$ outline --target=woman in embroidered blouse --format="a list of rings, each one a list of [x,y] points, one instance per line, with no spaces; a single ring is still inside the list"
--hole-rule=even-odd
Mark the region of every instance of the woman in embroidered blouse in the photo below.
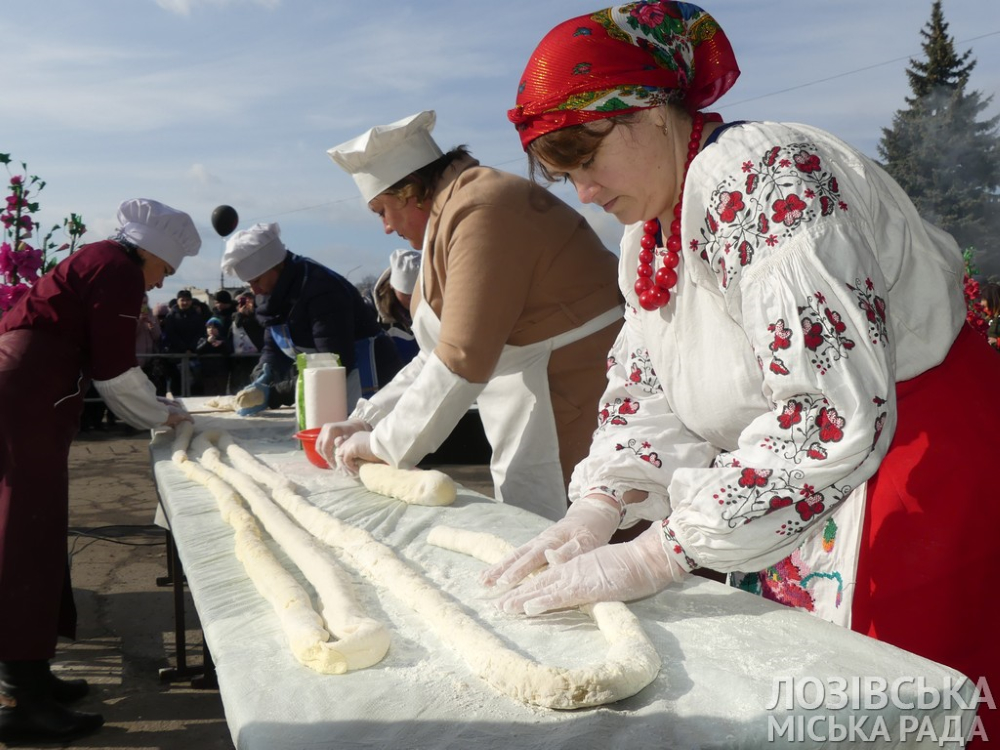
[[[719,117],[699,112],[727,91],[739,73],[729,42],[711,15],[691,4],[642,1],[565,21],[543,39],[528,64],[511,114],[536,175],[573,182],[581,202],[598,204],[626,225],[618,281],[627,303],[625,326],[609,357],[608,383],[590,453],[574,472],[567,516],[483,575],[486,585],[512,586],[547,561],[551,567],[502,596],[505,610],[533,614],[592,601],[632,599],[652,594],[700,566],[733,574],[741,586],[960,669],[973,679],[996,674],[998,608],[986,594],[986,578],[994,568],[997,510],[989,447],[977,439],[982,421],[1000,419],[989,391],[1000,375],[1000,361],[963,322],[962,257],[951,237],[923,221],[899,186],[870,159],[825,132],[806,126],[763,122],[722,124]],[[607,545],[612,532],[639,519],[660,520],[632,542]],[[975,623],[962,610],[975,606]]]

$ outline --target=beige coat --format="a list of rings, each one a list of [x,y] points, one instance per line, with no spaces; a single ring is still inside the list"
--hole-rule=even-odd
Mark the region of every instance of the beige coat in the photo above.
[[[411,309],[426,300],[441,322],[440,340],[434,352],[450,371],[471,383],[488,383],[504,345],[521,346],[536,343],[576,328],[622,303],[617,287],[617,259],[601,242],[582,216],[544,188],[517,176],[481,166],[470,156],[457,160],[444,174],[433,199],[424,246],[423,288],[415,289]],[[606,357],[621,327],[620,321],[552,353],[548,368],[548,378],[559,442],[560,461],[567,483],[575,463],[586,456],[605,382]]]

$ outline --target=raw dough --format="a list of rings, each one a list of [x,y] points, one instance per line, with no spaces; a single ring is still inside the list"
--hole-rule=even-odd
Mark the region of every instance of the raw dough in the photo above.
[[[337,674],[370,666],[380,661],[388,650],[390,638],[384,626],[363,614],[350,591],[351,583],[346,574],[312,536],[292,522],[245,473],[223,465],[218,450],[232,450],[235,446],[228,434],[215,432],[201,433],[191,442],[193,427],[186,421],[177,427],[172,459],[189,478],[208,487],[216,499],[224,520],[234,528],[236,553],[257,589],[273,607],[281,622],[293,653],[300,662],[319,672]],[[240,503],[241,494],[271,534],[314,587],[323,605],[321,618],[314,610],[308,593],[280,564],[263,541],[254,518]],[[203,468],[188,459],[187,449],[189,443],[196,454],[200,452]],[[282,478],[282,482],[274,483],[282,492],[293,492],[292,485]],[[330,641],[331,632],[338,640]]]
[[[620,603],[597,604],[588,611],[611,645],[603,663],[590,667],[570,669],[542,665],[514,651],[457,603],[366,531],[345,523],[300,497],[289,480],[264,465],[223,434],[215,438],[235,468],[230,477],[250,497],[263,493],[242,485],[253,481],[270,487],[273,500],[314,537],[339,550],[358,571],[395,596],[424,619],[439,639],[463,658],[471,671],[497,690],[523,702],[556,709],[573,709],[611,703],[633,695],[654,680],[660,666],[659,656],[629,610]],[[325,646],[334,651],[342,642],[326,644],[316,631],[325,633],[317,615],[306,604],[308,597],[295,580],[271,558],[245,564],[256,585],[270,600],[289,633],[293,648],[305,653],[307,644],[323,658]],[[497,560],[512,547],[495,536],[437,527],[427,541],[453,549],[474,550],[476,556]],[[232,500],[223,511],[223,517],[238,516],[234,527],[251,526],[240,546],[265,549],[249,513],[240,506],[234,492],[222,480],[188,460],[175,442],[174,460],[193,474],[195,469],[208,475],[206,482],[217,498],[227,491]],[[206,462],[217,471],[223,471],[209,447]],[[298,610],[294,614],[282,608],[282,602]],[[283,543],[286,552],[291,555],[292,548]],[[303,570],[314,567],[308,562]]]
[[[441,641],[459,654],[474,673],[497,690],[523,702],[558,709],[572,709],[615,702],[636,693],[654,679],[660,667],[660,658],[625,605],[602,607],[592,615],[611,644],[606,662],[593,668],[565,669],[542,665],[517,653],[467,613],[464,608],[407,565],[387,546],[362,529],[344,523],[293,493],[275,492],[274,498],[295,519],[319,539],[343,551],[360,573],[387,589],[424,619]]]
[[[511,673],[503,675],[504,681],[513,683],[523,679],[558,700],[568,697],[571,705],[551,705],[555,708],[574,708],[617,701],[638,693],[656,677],[661,665],[658,653],[644,632],[639,621],[622,602],[602,602],[579,608],[590,615],[610,645],[603,664],[592,668],[554,670],[545,680],[531,673],[536,666],[529,663],[531,670],[526,670],[523,662],[507,661],[504,666]],[[441,526],[430,529],[427,540],[429,544],[471,556],[488,564],[496,563],[514,550],[514,546],[493,534]]]
[[[373,492],[391,497],[409,504],[428,506],[442,506],[452,504],[456,498],[456,487],[454,481],[444,473],[435,470],[399,469],[381,463],[365,463],[360,467],[359,476],[365,487]]]

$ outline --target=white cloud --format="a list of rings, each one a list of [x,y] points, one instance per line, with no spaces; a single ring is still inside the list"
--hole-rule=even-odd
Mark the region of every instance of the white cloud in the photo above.
[[[155,0],[157,5],[167,11],[178,15],[187,17],[199,6],[211,6],[222,7],[234,5],[247,4],[257,5],[269,9],[275,9],[281,5],[281,0]]]
[[[203,185],[218,184],[221,182],[219,178],[210,172],[204,164],[193,164],[188,171],[188,175],[196,182]]]

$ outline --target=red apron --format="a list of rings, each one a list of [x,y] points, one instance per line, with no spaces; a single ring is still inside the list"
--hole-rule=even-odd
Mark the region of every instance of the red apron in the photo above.
[[[1000,355],[978,334],[965,325],[942,364],[910,380],[897,384],[898,423],[890,449],[874,477],[870,479],[852,612],[852,629],[959,670],[975,682],[985,676],[996,697],[1000,698],[1000,609],[995,592],[1000,556],[997,539],[1000,528],[1000,488],[995,473],[1000,465],[1000,395]],[[1000,742],[1000,711],[983,708],[979,711],[989,738]]]
[[[68,458],[70,446],[78,428],[83,399],[80,384],[80,351],[78,345],[44,332],[17,330],[0,335],[0,525],[0,660],[49,659],[54,655],[58,636],[75,637],[76,616],[68,572],[66,539],[68,527]]]

